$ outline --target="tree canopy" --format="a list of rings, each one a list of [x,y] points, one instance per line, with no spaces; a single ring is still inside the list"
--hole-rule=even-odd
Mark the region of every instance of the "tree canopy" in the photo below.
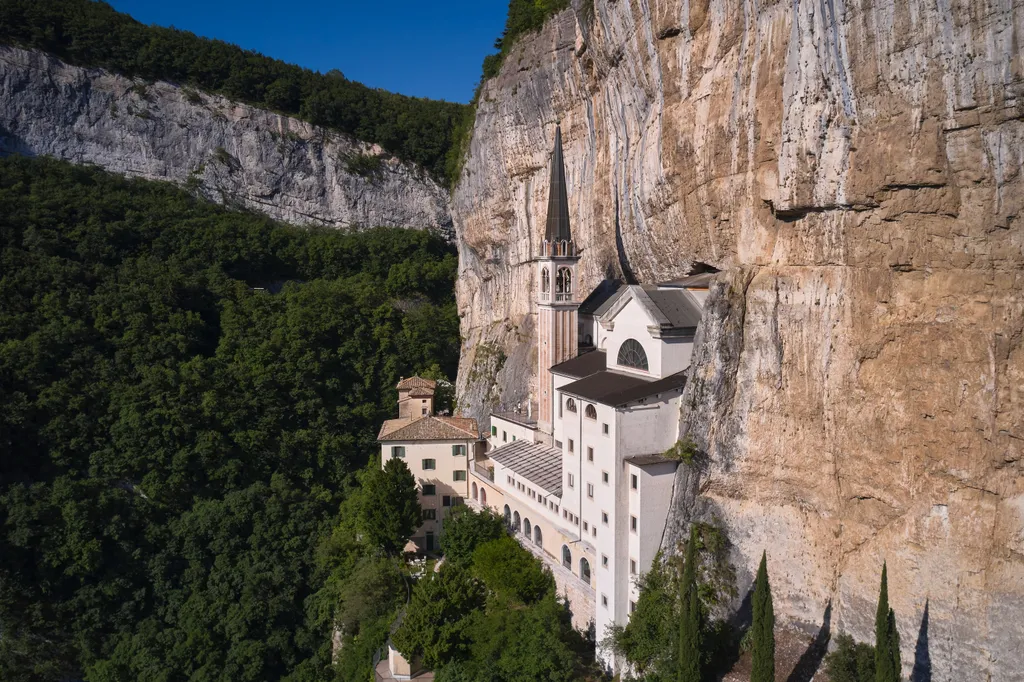
[[[382,228],[359,234],[300,229],[205,202],[169,185],[125,178],[47,159],[0,158],[0,401],[0,633],[0,680],[197,680],[329,679],[330,633],[338,590],[328,591],[330,575],[351,573],[361,554],[345,550],[325,564],[321,544],[350,542],[355,533],[332,533],[350,512],[338,512],[359,470],[374,451],[377,426],[394,411],[397,379],[435,367],[454,377],[459,343],[454,297],[455,253],[440,237],[421,231]]]
[[[72,64],[102,68],[150,81],[164,80],[222,94],[234,100],[255,104],[353,135],[358,139],[378,144],[395,155],[416,163],[440,179],[444,176],[446,155],[452,144],[453,128],[467,105],[400,95],[351,81],[335,70],[323,75],[219,40],[206,39],[178,29],[142,25],[127,14],[116,12],[109,4],[92,0],[6,0],[0,4],[0,42],[21,45],[49,52]]]

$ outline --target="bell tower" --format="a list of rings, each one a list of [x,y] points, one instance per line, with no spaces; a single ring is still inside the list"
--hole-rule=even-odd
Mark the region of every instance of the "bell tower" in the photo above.
[[[577,311],[580,303],[577,297],[576,267],[579,257],[571,235],[560,126],[556,126],[554,148],[551,160],[551,173],[545,234],[535,261],[538,297],[538,381],[539,407],[538,424],[541,430],[551,434],[552,428],[554,392],[550,367],[575,357],[578,351]]]

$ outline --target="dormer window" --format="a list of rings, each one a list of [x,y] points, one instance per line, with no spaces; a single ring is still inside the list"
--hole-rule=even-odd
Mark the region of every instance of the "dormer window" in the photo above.
[[[632,368],[647,371],[649,370],[648,360],[645,352],[641,344],[633,339],[628,339],[623,342],[618,351],[617,362],[619,366]]]

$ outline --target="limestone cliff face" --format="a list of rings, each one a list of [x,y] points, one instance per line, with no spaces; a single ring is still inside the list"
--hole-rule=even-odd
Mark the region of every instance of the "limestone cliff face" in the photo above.
[[[213,200],[257,210],[291,223],[347,227],[382,225],[452,230],[447,192],[415,166],[387,156],[381,148],[281,115],[165,83],[145,84],[100,70],[71,66],[43,53],[0,46],[0,152],[51,156],[75,162],[96,164],[111,171],[189,186]],[[358,155],[382,157],[379,171],[365,176],[348,172],[347,161]]]
[[[888,561],[891,598],[901,630],[905,673],[932,680],[1020,680],[1024,665],[1024,214],[1024,1],[924,0],[596,0],[561,14],[519,44],[482,92],[470,154],[452,203],[462,265],[458,292],[465,336],[459,392],[476,417],[493,404],[508,408],[527,397],[535,369],[530,258],[541,236],[547,188],[546,165],[556,120],[561,120],[575,238],[583,248],[580,285],[586,291],[606,273],[627,273],[646,283],[683,274],[696,261],[723,269],[709,299],[684,399],[683,427],[707,455],[696,471],[681,467],[665,545],[672,547],[690,518],[719,519],[728,530],[744,589],[765,548],[779,617],[816,631],[827,612],[829,628],[870,640],[881,562]]]

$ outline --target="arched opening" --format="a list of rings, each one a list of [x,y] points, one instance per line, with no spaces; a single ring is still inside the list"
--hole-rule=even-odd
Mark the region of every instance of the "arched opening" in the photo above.
[[[585,417],[595,420],[597,419],[597,415],[596,408],[592,405],[588,404],[585,409]]]
[[[635,340],[630,338],[623,342],[618,351],[617,362],[619,366],[629,367],[646,371],[649,369],[647,356],[641,344]]]
[[[541,289],[542,293],[548,293],[550,290],[550,275],[549,271],[546,267],[542,268],[541,275]]]
[[[514,532],[521,532],[521,522],[519,512],[515,511],[513,514],[512,524],[512,528]]]
[[[507,526],[511,527],[512,517],[510,507],[506,504],[504,507],[504,519]]]
[[[480,503],[485,506],[486,506],[487,502],[486,495],[486,489],[485,489],[481,487],[480,490]]]
[[[592,335],[588,333],[589,334],[585,334],[584,339],[584,345],[587,346],[592,346],[593,344],[593,339]]]
[[[572,556],[570,551],[567,545],[562,545],[562,563],[565,568],[571,571],[572,565]]]
[[[542,538],[542,532],[539,525],[534,527],[534,541],[536,545],[541,546],[543,541]]]
[[[590,566],[588,560],[585,558],[581,558],[579,564],[579,575],[581,579],[585,582],[589,584],[591,580]]]
[[[473,481],[471,488],[471,492],[473,500],[477,500],[478,498],[478,488],[477,484]]]
[[[528,539],[532,537],[532,526],[528,518],[524,517],[523,524],[523,530],[524,534]]]
[[[564,294],[568,294],[572,293],[572,274],[570,268],[558,268],[556,276],[556,293]]]
[[[577,409],[575,401],[573,398],[567,398],[566,405],[566,410],[573,413],[577,413]]]

